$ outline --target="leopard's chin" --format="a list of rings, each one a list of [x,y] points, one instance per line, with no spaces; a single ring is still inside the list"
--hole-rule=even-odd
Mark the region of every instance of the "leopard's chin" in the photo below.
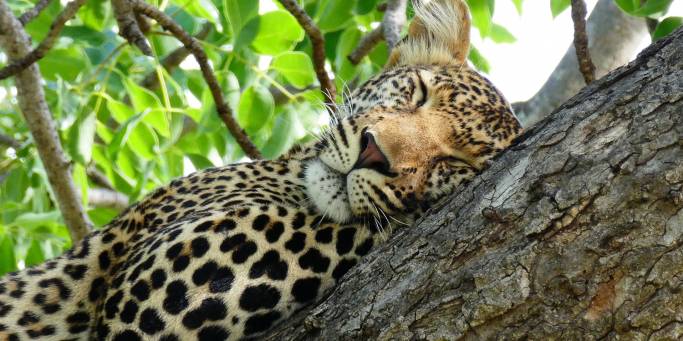
[[[338,223],[345,223],[352,220],[353,215],[347,192],[346,179],[345,175],[335,171],[319,159],[313,159],[307,163],[305,171],[305,176],[304,180],[307,194],[311,202],[320,213]]]

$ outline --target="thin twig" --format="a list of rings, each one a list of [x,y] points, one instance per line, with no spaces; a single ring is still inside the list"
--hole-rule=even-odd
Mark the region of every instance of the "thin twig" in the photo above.
[[[370,53],[375,46],[384,39],[384,29],[382,24],[364,36],[360,41],[357,46],[347,57],[352,64],[357,65],[366,55]]]
[[[591,59],[588,44],[588,39],[586,31],[586,16],[587,12],[586,5],[584,0],[571,0],[571,4],[572,8],[571,12],[574,25],[574,44],[577,56],[579,68],[587,85],[590,84],[595,78],[595,67]]]
[[[191,53],[188,49],[183,46],[176,49],[167,55],[160,63],[165,70],[170,73],[182,63]],[[156,69],[147,74],[140,84],[144,87],[150,89],[154,89],[158,87],[159,83],[159,78]],[[208,22],[202,26],[201,31],[194,36],[196,40],[202,40],[206,38],[211,31],[212,25]]]
[[[215,102],[218,114],[230,132],[247,156],[253,159],[257,159],[261,158],[261,154],[257,148],[251,141],[245,132],[234,119],[232,110],[225,101],[221,89],[210,65],[207,57],[199,42],[191,36],[179,25],[170,17],[158,9],[140,0],[130,0],[135,10],[156,21],[165,29],[169,31],[192,53],[200,67]]]
[[[406,16],[407,0],[387,0],[387,7],[383,19],[382,25],[384,32],[384,36],[390,52],[401,39],[401,32],[406,21]]]
[[[111,4],[115,14],[119,29],[119,34],[131,44],[137,46],[142,53],[148,56],[152,56],[153,53],[141,28],[132,7],[130,0],[111,0]],[[150,29],[146,22],[142,25],[148,29]]]
[[[348,58],[351,63],[355,65],[359,63],[381,40],[386,39],[389,52],[400,40],[401,32],[406,22],[406,16],[407,0],[389,0],[388,2],[381,4],[381,10],[385,12],[382,23],[376,28],[362,38],[357,47],[349,54]],[[380,10],[380,6],[378,6],[378,10]]]
[[[43,164],[51,187],[55,196],[55,200],[62,214],[64,221],[68,228],[73,243],[77,242],[87,234],[91,224],[81,204],[81,198],[71,177],[71,167],[62,148],[51,113],[47,105],[42,85],[42,78],[37,65],[29,63],[27,68],[17,73],[15,80],[19,107],[29,128]],[[9,61],[23,60],[30,50],[30,39],[4,0],[0,0],[0,44],[4,49]],[[55,22],[64,23],[69,16],[65,9]],[[81,6],[70,3],[72,9]]]
[[[10,136],[2,134],[0,134],[0,145],[4,145],[17,149],[21,147],[21,143]]]
[[[0,70],[0,80],[5,79],[25,69],[39,60],[52,48],[65,24],[69,20],[74,17],[79,8],[85,4],[86,0],[73,0],[66,5],[64,9],[53,22],[49,31],[45,39],[34,49],[20,58],[13,61]]]
[[[88,188],[88,202],[90,206],[95,207],[111,208],[119,211],[123,210],[129,206],[129,198],[125,195],[119,192],[108,189],[100,188]]]
[[[20,23],[24,26],[29,22],[39,15],[44,8],[48,6],[51,0],[40,0],[33,8],[22,14],[19,18]]]
[[[334,83],[330,78],[325,69],[325,44],[324,37],[320,30],[307,13],[299,6],[295,0],[278,0],[297,20],[309,37],[312,44],[312,49],[313,61],[315,72],[320,84],[321,90],[326,99],[326,106],[331,110],[335,107],[336,89]]]

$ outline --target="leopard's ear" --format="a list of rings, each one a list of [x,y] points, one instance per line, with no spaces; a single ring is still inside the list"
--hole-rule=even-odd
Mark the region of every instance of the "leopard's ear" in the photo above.
[[[461,65],[466,63],[470,42],[470,28],[471,24],[468,7],[463,0],[414,0],[415,15],[408,29],[408,34],[393,50],[387,63],[387,68],[403,65]]]

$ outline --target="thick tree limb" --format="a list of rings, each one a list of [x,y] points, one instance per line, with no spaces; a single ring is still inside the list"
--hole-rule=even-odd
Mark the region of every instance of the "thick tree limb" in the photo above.
[[[596,77],[600,78],[615,68],[629,62],[642,40],[648,38],[648,33],[646,25],[642,18],[633,17],[623,12],[615,5],[613,0],[599,0],[588,19],[586,26],[591,57],[596,66]],[[526,127],[541,119],[578,92],[585,84],[578,65],[575,49],[572,44],[540,90],[533,97],[526,101],[512,104],[516,113]]]
[[[119,27],[119,35],[125,39],[131,44],[137,47],[144,54],[152,57],[153,53],[142,30],[138,23],[137,17],[132,7],[130,0],[111,0],[111,4]]]
[[[586,5],[584,0],[571,0],[571,12],[574,25],[574,45],[576,52],[580,70],[586,83],[589,84],[595,79],[595,67],[591,59],[588,44],[588,39],[586,31],[586,19],[587,12]]]
[[[15,81],[19,106],[30,130],[47,174],[50,185],[55,195],[57,203],[70,233],[73,243],[77,242],[87,233],[91,224],[83,209],[80,196],[75,187],[70,172],[71,168],[63,150],[50,112],[45,100],[40,73],[37,65],[31,63],[27,68],[18,72]],[[30,45],[30,40],[20,23],[14,16],[4,0],[0,0],[0,42],[10,61],[15,61],[25,57],[29,53]],[[71,5],[76,8],[80,5]]]
[[[297,20],[309,37],[312,44],[314,69],[320,85],[321,91],[326,99],[325,103],[329,110],[335,108],[336,89],[334,83],[330,78],[325,68],[325,43],[323,34],[307,13],[293,0],[278,0]]]
[[[641,53],[636,61],[591,84],[552,115],[526,133],[513,148],[505,152],[485,172],[414,226],[400,231],[348,273],[333,293],[321,305],[305,311],[270,335],[269,340],[295,340],[578,339],[679,339],[683,308],[683,168],[683,29],[679,30]]]
[[[257,159],[261,158],[261,154],[254,144],[250,140],[246,133],[235,120],[232,110],[225,101],[221,89],[210,65],[207,57],[199,42],[191,36],[168,16],[156,8],[140,0],[131,0],[135,10],[156,21],[165,29],[172,33],[193,55],[197,61],[215,102],[219,116],[237,142],[244,151],[246,155],[253,159]]]
[[[5,79],[25,69],[39,60],[52,48],[65,24],[69,20],[74,17],[79,8],[87,1],[85,0],[73,0],[67,4],[63,10],[54,21],[46,37],[36,48],[17,59],[9,63],[4,68],[0,69],[0,80]]]
[[[48,6],[51,0],[40,0],[33,8],[29,10],[22,14],[19,18],[20,23],[25,26],[25,25],[36,17],[41,13],[44,8]]]

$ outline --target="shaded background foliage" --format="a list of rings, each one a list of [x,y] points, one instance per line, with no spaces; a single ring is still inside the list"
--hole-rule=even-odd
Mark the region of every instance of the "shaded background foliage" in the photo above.
[[[182,54],[180,43],[153,23],[146,33],[155,57],[146,57],[118,36],[109,0],[90,0],[64,29],[57,44],[38,64],[45,81],[46,98],[56,121],[61,140],[73,164],[73,177],[81,192],[90,218],[100,228],[120,211],[122,205],[89,203],[99,189],[124,196],[124,205],[138,200],[152,189],[195,170],[246,160],[244,154],[215,113],[215,105],[198,68],[189,58],[182,63],[170,59],[174,53]],[[256,0],[163,0],[151,2],[177,21],[184,29],[200,39],[238,121],[266,158],[275,158],[297,143],[313,139],[328,119],[311,60],[311,42],[292,15],[280,7],[264,13]],[[0,134],[12,139],[0,144],[0,273],[35,264],[59,254],[70,247],[69,234],[52,199],[45,172],[17,106],[13,81],[0,81]],[[382,42],[355,66],[347,58],[365,34],[378,26],[383,17],[382,0],[307,0],[299,1],[324,33],[328,72],[333,74],[337,89],[344,93],[380,70],[388,57],[387,43]],[[630,14],[658,18],[654,39],[663,36],[681,24],[681,18],[663,16],[672,0],[615,0],[619,7]],[[474,26],[480,36],[498,43],[512,43],[516,38],[502,26],[492,21],[496,0],[469,0]],[[44,38],[53,19],[64,6],[58,1],[51,1],[48,7],[25,27],[36,43]],[[492,67],[474,45],[469,58],[475,67],[486,72]],[[33,7],[34,1],[10,0],[9,4],[17,16]],[[550,0],[550,14],[556,15],[568,8],[570,0]],[[511,0],[522,16],[522,0]],[[6,57],[1,55],[0,63],[6,64]],[[548,2],[528,4],[548,6]]]

